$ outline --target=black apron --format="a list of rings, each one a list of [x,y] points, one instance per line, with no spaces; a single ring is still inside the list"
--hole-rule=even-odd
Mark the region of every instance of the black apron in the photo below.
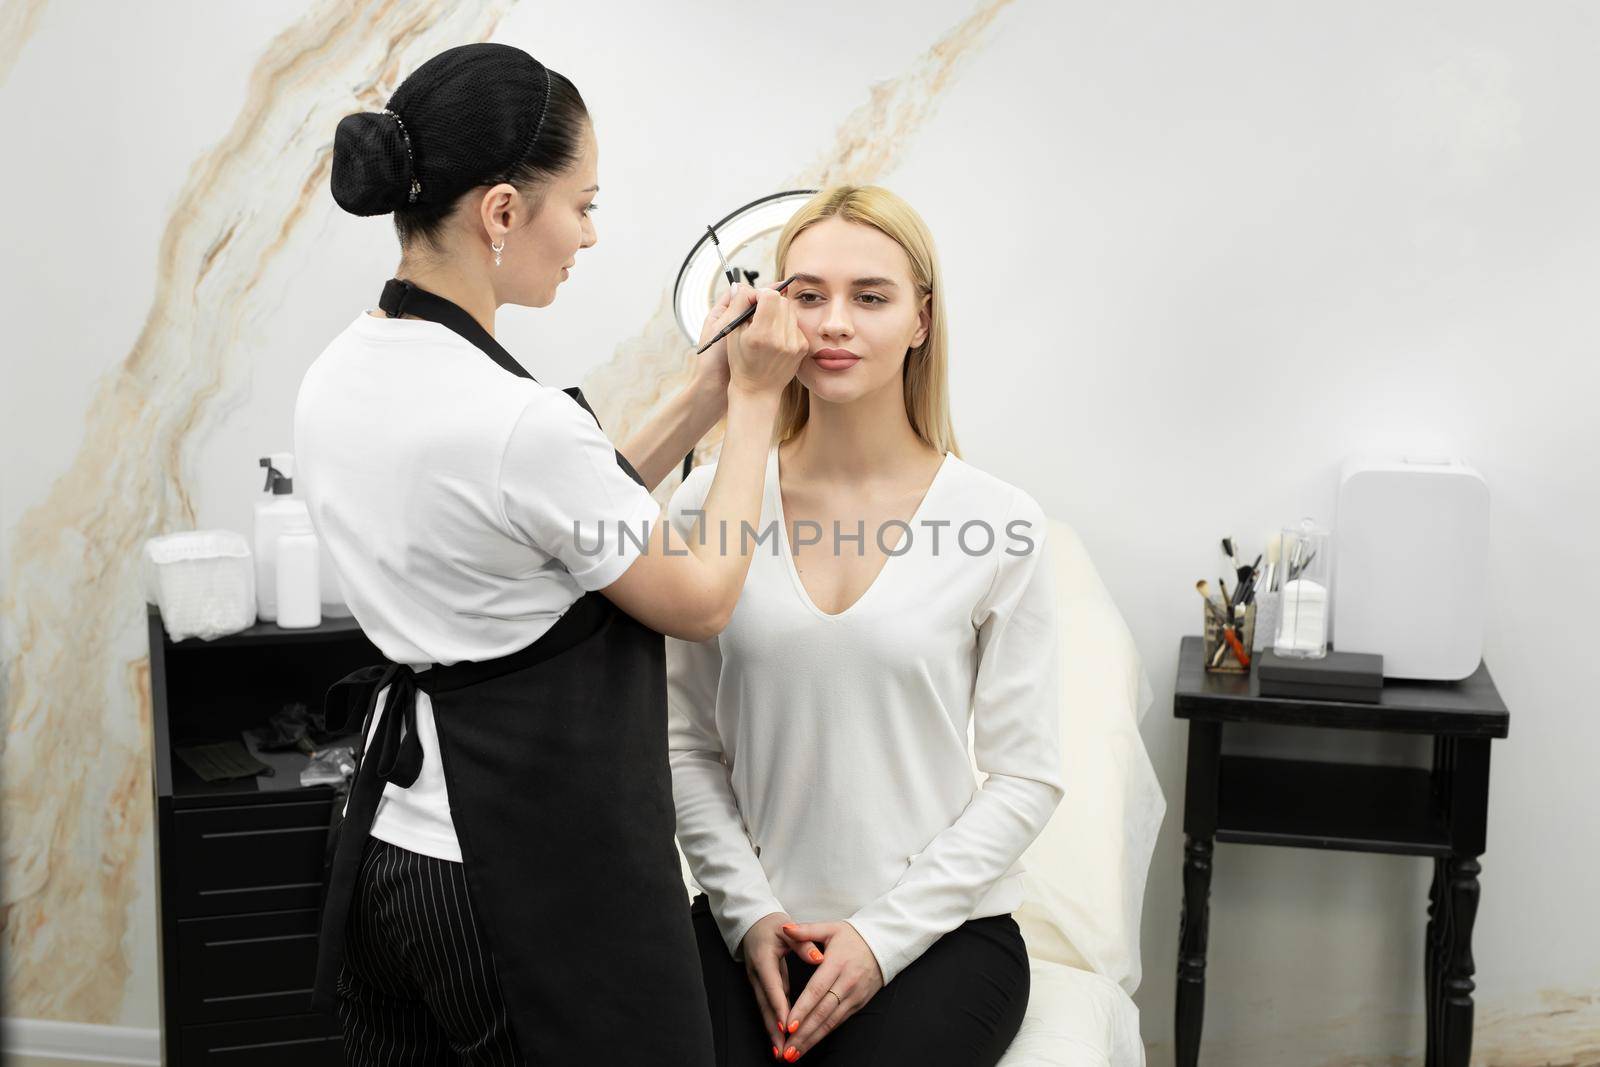
[[[542,1067],[617,1062],[624,1048],[645,1048],[652,1062],[687,1067],[711,1064],[715,1056],[701,970],[674,839],[675,819],[667,750],[664,639],[595,592],[587,592],[534,643],[498,659],[433,666],[421,673],[394,662],[360,669],[329,688],[324,708],[329,731],[362,716],[364,746],[380,689],[390,686],[378,734],[357,766],[344,816],[332,834],[313,1005],[335,1012],[345,928],[361,855],[386,781],[406,788],[415,781],[424,757],[415,730],[415,690],[427,691],[432,701],[446,786],[473,905],[484,920],[516,1041],[528,1063]],[[379,305],[393,318],[407,312],[452,328],[514,376],[532,377],[460,306],[398,279],[387,282]],[[618,466],[642,485],[638,472],[617,452]],[[577,386],[564,391],[593,415]]]

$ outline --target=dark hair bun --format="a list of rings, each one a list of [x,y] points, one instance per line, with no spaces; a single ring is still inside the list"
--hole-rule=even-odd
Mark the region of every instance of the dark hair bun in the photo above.
[[[378,111],[348,115],[339,121],[335,134],[332,157],[331,190],[335,201],[346,211],[359,216],[369,216],[388,213],[406,205],[409,188],[407,155],[400,125],[393,116]]]
[[[491,177],[502,181],[512,168],[526,161],[538,140],[551,99],[551,73],[528,53],[515,47],[490,41],[452,47],[427,60],[399,85],[382,111],[348,115],[339,121],[334,138],[331,179],[332,196],[343,209],[357,215],[376,215],[410,207],[420,212],[447,208],[460,194]]]

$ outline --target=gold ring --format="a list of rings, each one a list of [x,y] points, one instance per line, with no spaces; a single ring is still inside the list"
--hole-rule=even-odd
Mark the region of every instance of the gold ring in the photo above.
[[[842,999],[834,990],[830,989],[826,992],[833,995],[834,995],[838,1004],[838,1005],[842,1006]]]

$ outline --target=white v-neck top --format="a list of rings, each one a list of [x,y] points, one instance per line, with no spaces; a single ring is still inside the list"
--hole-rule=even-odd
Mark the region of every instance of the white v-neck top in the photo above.
[[[610,585],[636,560],[661,510],[652,495],[624,472],[597,421],[563,390],[509,374],[456,332],[431,320],[375,317],[362,312],[333,340],[305,372],[297,396],[294,419],[295,485],[336,567],[342,592],[361,629],[386,658],[416,668],[495,658],[519,650],[544,634],[584,593]],[[410,788],[385,784],[370,835],[423,855],[459,862],[461,854],[444,777],[430,695],[418,690],[415,711],[424,765]],[[380,691],[368,746],[382,718],[387,689]]]
[[[781,910],[797,921],[847,920],[862,934],[889,981],[940,937],[968,919],[1011,912],[1021,901],[1019,856],[1040,832],[1063,794],[1058,733],[1059,674],[1054,591],[1043,512],[1029,495],[948,453],[909,523],[882,529],[881,541],[896,546],[869,587],[847,609],[831,615],[815,607],[795,569],[782,509],[777,448],[769,449],[758,547],[732,621],[720,635],[701,643],[667,639],[670,751],[679,839],[695,881],[706,894],[730,953],[739,958],[744,934],[762,916]],[[695,469],[673,497],[668,513],[685,536],[701,537],[698,517],[716,465]],[[803,534],[823,540],[804,552],[833,551],[833,531],[811,526]],[[875,554],[879,532],[867,526],[865,545]],[[856,542],[840,537],[840,552],[858,552]],[[987,777],[980,788],[972,770],[972,757]]]

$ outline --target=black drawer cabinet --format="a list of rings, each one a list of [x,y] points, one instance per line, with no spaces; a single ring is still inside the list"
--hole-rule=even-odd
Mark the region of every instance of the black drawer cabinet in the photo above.
[[[332,808],[331,797],[303,801],[176,811],[174,818],[174,844],[178,859],[174,903],[179,918],[290,908],[317,908],[320,903],[322,867]]]
[[[179,921],[178,928],[179,957],[182,962],[178,976],[179,1011],[186,1021],[222,1021],[239,1018],[262,1018],[306,1010],[316,955],[319,912],[314,909]]]
[[[149,609],[152,754],[156,830],[163,1063],[170,1067],[343,1066],[344,1060],[337,1021],[311,1009],[326,841],[336,795],[330,786],[299,787],[297,757],[275,757],[278,777],[206,784],[174,756],[175,745],[238,738],[240,731],[260,724],[292,700],[318,707],[328,686],[356,668],[383,660],[351,619],[332,619],[312,630],[284,630],[267,623],[214,641],[170,641],[154,607]]]

